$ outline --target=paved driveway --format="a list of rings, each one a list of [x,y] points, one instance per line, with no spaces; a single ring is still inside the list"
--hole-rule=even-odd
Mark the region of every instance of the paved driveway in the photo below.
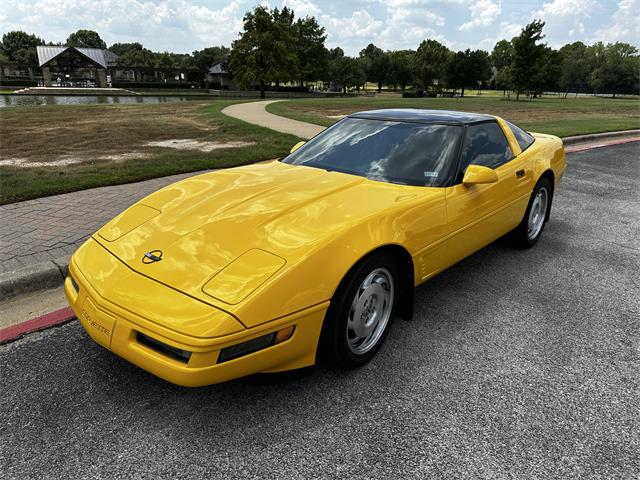
[[[344,372],[318,368],[310,375],[288,383],[263,385],[247,380],[192,390],[171,386],[122,361],[90,341],[75,322],[0,347],[0,468],[3,478],[302,478],[563,478],[638,478],[640,472],[640,321],[638,189],[639,142],[570,155],[570,168],[554,202],[553,217],[536,248],[519,252],[497,242],[418,288],[414,321],[396,321],[386,343],[374,360],[360,370]]]

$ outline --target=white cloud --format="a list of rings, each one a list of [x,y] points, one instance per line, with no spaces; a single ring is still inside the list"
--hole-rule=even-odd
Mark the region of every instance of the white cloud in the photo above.
[[[554,0],[547,3],[543,3],[542,8],[533,13],[538,18],[547,19],[551,19],[558,16],[564,17],[569,16],[589,16],[589,12],[593,11],[597,4],[596,0]]]
[[[428,2],[425,0],[390,0],[384,1],[386,0],[382,0],[379,2],[384,4],[390,7],[408,7],[421,6],[426,4]]]
[[[351,16],[343,18],[332,17],[328,15],[321,15],[321,24],[325,26],[330,40],[336,41],[340,39],[359,38],[371,38],[371,41],[375,40],[376,35],[380,32],[383,22],[374,18],[365,10],[358,10],[353,12]]]
[[[303,18],[307,16],[319,16],[321,12],[320,8],[314,3],[309,1],[301,0],[284,0],[282,3],[283,7],[287,7],[293,10],[297,18]]]
[[[355,55],[370,42],[386,49],[416,48],[426,38],[435,39],[454,49],[477,48],[491,49],[497,40],[518,35],[523,24],[537,17],[545,21],[545,41],[557,48],[565,43],[580,40],[589,43],[598,40],[607,42],[626,41],[638,46],[640,39],[640,0],[530,0],[518,2],[497,0],[230,0],[223,1],[197,0],[0,0],[0,34],[12,30],[25,30],[49,41],[64,41],[70,33],[80,28],[96,30],[107,43],[138,41],[154,51],[188,52],[214,45],[230,45],[242,29],[242,16],[258,4],[292,8],[298,18],[313,14],[327,30],[327,47],[341,46],[349,55]]]
[[[491,51],[497,42],[503,39],[509,41],[514,37],[520,34],[522,29],[522,25],[506,22],[506,21],[500,23],[499,27],[494,36],[484,38],[474,45],[471,45],[467,48],[478,48]]]
[[[573,27],[568,33],[570,37],[574,37],[579,35],[583,35],[585,31],[585,27],[583,23],[581,22],[576,22]]]
[[[444,40],[442,36],[437,34],[435,30],[430,28],[407,24],[408,25],[397,24],[390,25],[382,31],[380,35],[376,41],[376,45],[386,50],[407,49],[416,49],[421,42],[427,38],[434,39],[439,41]]]
[[[155,50],[168,50],[178,52],[187,52],[207,46],[223,44],[229,45],[242,28],[243,9],[241,0],[232,0],[223,7],[218,9],[197,5],[187,0],[163,0],[158,2],[118,0],[61,0],[54,2],[39,0],[28,2],[17,0],[4,0],[2,26],[3,31],[18,29],[32,32],[48,41],[64,41],[71,32],[80,29],[95,29],[108,44],[117,42],[138,41]]]
[[[425,23],[443,27],[445,21],[444,17],[426,9],[417,9],[401,7],[402,8],[390,9],[387,24],[420,24]]]
[[[377,38],[371,40],[378,46],[386,50],[407,49],[415,49],[425,38],[442,39],[441,35],[436,32],[435,28],[444,26],[445,18],[435,12],[426,5],[434,2],[430,0],[390,0],[383,3],[386,8],[386,18]]]
[[[478,27],[487,27],[493,24],[493,23],[501,13],[501,8],[499,4],[489,0],[479,0],[469,5],[469,9],[471,13],[471,20],[462,24],[458,28],[458,30],[466,32]]]
[[[377,0],[382,4],[389,7],[397,7],[410,6],[408,7],[422,6],[430,4],[459,4],[463,3],[468,0]]]
[[[612,16],[611,20],[607,26],[601,29],[596,32],[595,39],[605,42],[614,42],[619,41],[626,42],[637,45],[640,40],[640,0],[620,0],[617,10]]]
[[[532,18],[536,18],[545,21],[544,33],[549,44],[554,47],[559,47],[565,43],[574,41],[580,38],[584,39],[585,25],[592,17],[596,17],[606,12],[597,0],[554,0],[542,4],[541,8],[532,12]]]

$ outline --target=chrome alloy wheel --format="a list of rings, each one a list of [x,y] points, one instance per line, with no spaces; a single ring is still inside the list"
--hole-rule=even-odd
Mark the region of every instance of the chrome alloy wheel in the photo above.
[[[527,234],[530,240],[534,240],[540,233],[544,224],[547,210],[548,200],[548,192],[546,188],[542,187],[537,191],[530,208],[527,229]]]
[[[383,334],[390,319],[394,302],[394,281],[391,272],[385,268],[375,268],[364,280],[356,292],[349,311],[347,323],[347,340],[349,348],[354,354],[361,355],[366,353],[374,347]]]

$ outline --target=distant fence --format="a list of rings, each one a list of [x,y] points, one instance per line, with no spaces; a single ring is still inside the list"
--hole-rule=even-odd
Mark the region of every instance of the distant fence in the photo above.
[[[319,91],[299,92],[275,91],[265,91],[265,98],[320,98],[346,96],[355,96],[359,94],[356,93],[349,93],[345,94],[341,92],[323,92]],[[260,97],[261,91],[235,90],[222,90],[210,89],[208,93],[223,97],[239,97],[256,98]],[[358,95],[364,95],[370,96],[370,94],[363,92]]]

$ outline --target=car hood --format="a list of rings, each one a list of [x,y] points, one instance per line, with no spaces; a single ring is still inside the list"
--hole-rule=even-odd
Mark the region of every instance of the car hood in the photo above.
[[[156,192],[124,212],[100,229],[93,237],[133,270],[195,297],[222,308],[240,303],[265,281],[285,271],[288,266],[304,258],[318,244],[353,224],[409,196],[402,186],[370,181],[361,177],[314,168],[270,162],[214,172],[190,178]],[[144,257],[148,251],[156,258]]]

